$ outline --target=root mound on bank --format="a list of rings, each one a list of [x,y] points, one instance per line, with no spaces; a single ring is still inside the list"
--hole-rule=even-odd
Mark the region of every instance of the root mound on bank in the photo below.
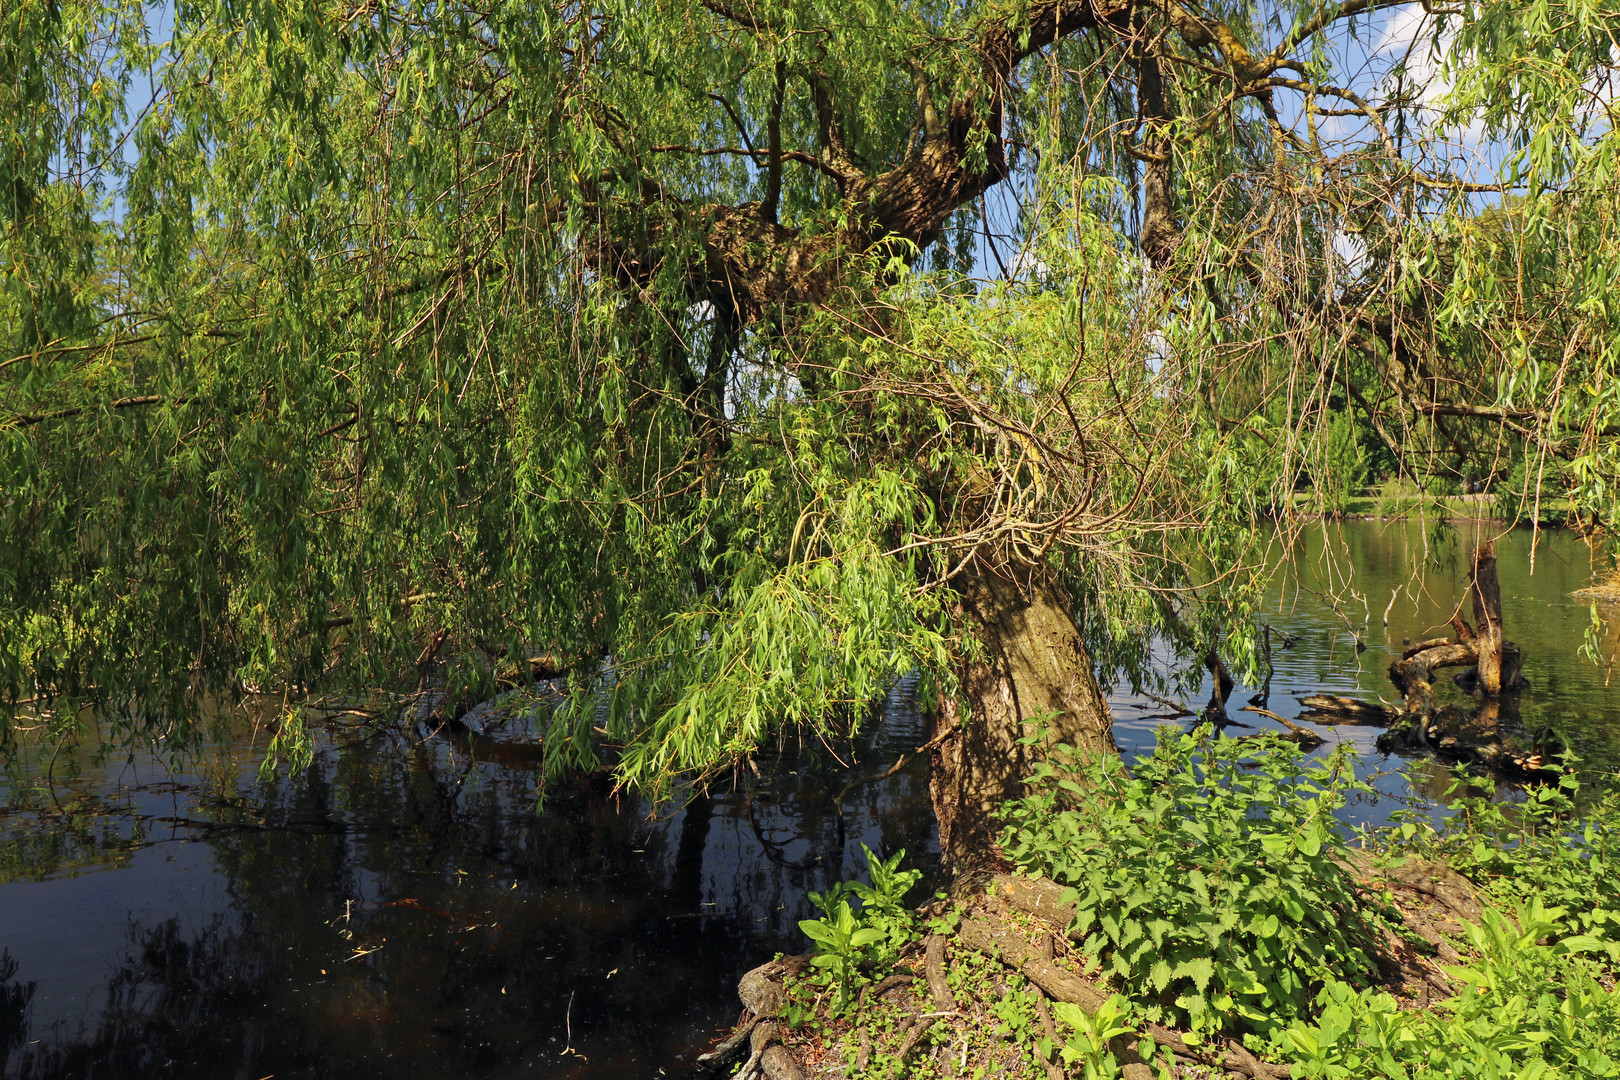
[[[1027,780],[1028,793],[1003,807],[1003,872],[912,910],[902,902],[920,874],[867,852],[870,884],[848,882],[810,897],[825,917],[799,924],[818,947],[814,956],[781,957],[748,973],[738,990],[747,1011],[734,1035],[699,1063],[698,1076],[896,1080],[902,1077],[1171,1080],[1186,1077],[1310,1078],[1619,1077],[1620,925],[1620,791],[1579,802],[1581,784],[1572,774],[1517,804],[1497,802],[1488,786],[1457,798],[1451,816],[1437,823],[1406,821],[1349,845],[1333,812],[1366,786],[1354,778],[1342,749],[1315,763],[1282,739],[1239,740],[1163,730],[1153,757],[1082,762],[1062,747]]]
[[[702,1059],[694,1076],[781,1080],[872,1077],[1027,1077],[1045,1080],[1087,1076],[1086,1067],[1112,1055],[1112,1070],[1094,1072],[1134,1080],[1228,1076],[1277,1080],[1293,1076],[1291,1066],[1263,1060],[1236,1038],[1205,1038],[1150,1022],[1127,1026],[1117,1014],[1117,999],[1067,933],[1074,913],[1060,886],[1048,880],[1002,875],[981,894],[929,918],[931,932],[906,947],[889,970],[868,972],[850,1008],[835,1016],[829,1007],[833,992],[815,973],[809,956],[784,956],[749,972],[738,985],[746,1016],[732,1035]],[[1441,865],[1416,862],[1381,869],[1360,858],[1352,869],[1369,897],[1397,913],[1403,934],[1387,929],[1376,954],[1384,984],[1407,1008],[1422,1008],[1451,995],[1456,989],[1442,966],[1459,962],[1463,920],[1478,919],[1481,909],[1471,884]]]

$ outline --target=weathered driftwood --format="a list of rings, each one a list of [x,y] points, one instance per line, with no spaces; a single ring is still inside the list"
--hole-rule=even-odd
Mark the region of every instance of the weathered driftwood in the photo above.
[[[1401,693],[1405,702],[1404,714],[1408,716],[1425,716],[1434,712],[1436,707],[1433,691],[1435,672],[1441,668],[1472,666],[1478,662],[1477,643],[1473,640],[1458,642],[1446,642],[1393,662],[1389,669],[1389,676],[1397,691]]]
[[[1429,649],[1440,647],[1451,643],[1451,639],[1446,637],[1439,637],[1425,640],[1409,646],[1404,649],[1401,655],[1403,661]]]
[[[1226,712],[1226,703],[1235,685],[1235,681],[1222,661],[1215,649],[1211,648],[1206,653],[1205,664],[1212,677],[1212,689],[1210,699],[1206,706],[1205,715],[1208,719],[1215,720],[1224,719]]]
[[[1454,637],[1425,640],[1409,647],[1389,667],[1389,678],[1403,697],[1403,708],[1377,744],[1384,751],[1426,751],[1506,773],[1532,774],[1541,770],[1546,759],[1560,750],[1547,735],[1529,736],[1502,721],[1517,718],[1511,695],[1524,686],[1521,652],[1514,643],[1504,640],[1500,590],[1493,546],[1488,541],[1473,552],[1469,591],[1474,620],[1472,627],[1459,611],[1450,619]],[[1436,673],[1446,668],[1464,668],[1454,682],[1479,700],[1474,708],[1436,703],[1434,692]]]
[[[1480,691],[1488,698],[1498,697],[1505,688],[1503,680],[1503,645],[1501,601],[1493,543],[1488,541],[1474,550],[1470,589],[1475,616],[1477,669]]]
[[[753,1031],[761,1021],[756,1017],[741,1025],[728,1037],[710,1051],[698,1056],[691,1074],[692,1080],[697,1080],[729,1074],[730,1067],[743,1060],[751,1048],[750,1038]]]
[[[1380,703],[1375,703],[1338,695],[1322,694],[1298,696],[1297,701],[1308,710],[1301,717],[1316,723],[1361,725],[1386,727],[1400,716],[1400,710]]]
[[[1404,699],[1404,717],[1413,719],[1432,716],[1437,710],[1433,692],[1435,673],[1444,668],[1456,667],[1472,669],[1472,675],[1458,682],[1490,700],[1523,687],[1522,658],[1516,645],[1504,640],[1500,591],[1493,545],[1489,541],[1474,549],[1469,590],[1476,625],[1470,626],[1458,611],[1451,619],[1455,637],[1431,639],[1406,648],[1398,659],[1389,666],[1389,677]]]
[[[1282,725],[1287,730],[1277,736],[1283,739],[1292,742],[1307,751],[1317,748],[1325,743],[1325,739],[1320,735],[1295,723],[1274,711],[1255,705],[1246,705],[1240,711],[1251,712],[1270,718]]]

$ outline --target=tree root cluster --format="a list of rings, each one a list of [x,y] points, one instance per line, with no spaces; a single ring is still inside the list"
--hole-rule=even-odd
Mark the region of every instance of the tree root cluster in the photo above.
[[[1062,1042],[1049,1004],[1066,1001],[1094,1015],[1112,993],[1130,989],[1099,984],[1066,931],[1074,916],[1060,886],[1048,880],[1000,875],[991,879],[983,894],[958,907],[953,931],[929,935],[904,951],[891,972],[870,972],[855,1008],[842,1017],[828,1015],[828,989],[810,980],[809,956],[784,956],[747,972],[738,987],[744,1014],[733,1033],[697,1061],[691,1080],[734,1075],[746,1080],[828,1080],[858,1077],[883,1058],[906,1063],[910,1075],[956,1078],[983,1075],[1062,1080],[1070,1076],[1055,1053],[1044,1058],[993,1034],[1007,1014],[996,1011],[1013,981],[1028,988],[1036,1006],[1028,1037],[1044,1034],[1052,1045]],[[1423,1008],[1456,992],[1440,964],[1457,964],[1463,920],[1477,920],[1482,912],[1471,883],[1445,866],[1411,860],[1383,868],[1358,851],[1345,863],[1366,898],[1390,914],[1381,940],[1370,944],[1385,984],[1407,1007]],[[1176,1077],[1288,1080],[1290,1066],[1259,1059],[1237,1040],[1189,1042],[1182,1032],[1150,1023],[1133,1034],[1115,1037],[1109,1044],[1126,1080],[1155,1080],[1167,1059]],[[1144,1035],[1169,1054],[1151,1065],[1140,1056]]]

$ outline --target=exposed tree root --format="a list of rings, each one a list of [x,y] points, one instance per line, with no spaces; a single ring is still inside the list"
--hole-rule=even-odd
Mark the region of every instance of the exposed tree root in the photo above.
[[[931,934],[901,957],[900,968],[861,990],[854,1020],[823,1017],[815,1024],[792,1029],[784,1022],[790,1001],[819,1006],[827,997],[822,987],[804,984],[809,957],[783,957],[747,973],[738,988],[747,1012],[736,1032],[699,1061],[694,1077],[715,1077],[742,1061],[741,1077],[790,1080],[857,1075],[878,1059],[912,1060],[948,1076],[957,1075],[959,1049],[969,1076],[979,1064],[1040,1080],[1059,1080],[1067,1074],[1054,1054],[1032,1066],[1030,1056],[983,1061],[965,1056],[971,1044],[982,1054],[997,1052],[984,1035],[997,1024],[991,1009],[1006,991],[995,970],[1027,982],[1040,1032],[1055,1045],[1061,1040],[1047,1001],[1069,1003],[1094,1014],[1114,990],[1086,976],[1067,933],[1075,912],[1062,887],[1048,880],[999,874],[961,915],[953,934]],[[1399,918],[1371,946],[1386,980],[1398,997],[1422,1007],[1456,992],[1439,965],[1461,962],[1456,946],[1464,920],[1478,920],[1482,910],[1472,885],[1446,866],[1413,860],[1382,867],[1362,852],[1352,850],[1344,865],[1370,899]],[[1173,1056],[1177,1076],[1227,1075],[1255,1080],[1288,1080],[1290,1067],[1261,1060],[1238,1042],[1190,1044],[1180,1032],[1150,1023],[1133,1035],[1116,1037],[1109,1045],[1127,1080],[1149,1080],[1158,1074],[1139,1054],[1137,1040],[1144,1035]]]

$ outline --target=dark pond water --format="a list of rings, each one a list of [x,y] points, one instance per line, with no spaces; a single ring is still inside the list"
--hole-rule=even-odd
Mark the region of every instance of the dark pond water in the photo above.
[[[64,761],[34,760],[0,796],[0,1072],[6,1078],[627,1077],[671,1075],[736,1015],[735,979],[774,951],[804,948],[795,923],[812,912],[804,894],[862,870],[861,843],[886,853],[905,847],[926,868],[937,857],[921,761],[889,780],[856,788],[846,801],[843,845],[827,792],[882,769],[924,739],[924,720],[903,684],[884,703],[881,723],[837,760],[827,748],[789,748],[763,772],[661,819],[591,783],[557,792],[537,815],[521,717],[479,743],[341,734],[303,774],[260,785],[249,767],[258,752],[246,740],[179,774],[142,755],[67,772]],[[1292,570],[1279,573],[1267,619],[1296,643],[1277,653],[1270,708],[1292,716],[1293,694],[1324,690],[1388,696],[1386,643],[1427,635],[1462,594],[1463,561],[1425,571],[1422,530],[1356,522],[1306,533]],[[1571,537],[1543,534],[1531,576],[1528,532],[1499,542],[1508,634],[1529,654],[1525,716],[1554,722],[1600,768],[1620,761],[1620,697],[1576,651],[1589,621],[1587,606],[1566,595],[1589,581],[1587,550]],[[1164,706],[1120,687],[1113,696],[1119,742],[1128,750],[1149,746]],[[1371,729],[1339,729],[1378,768]],[[1378,782],[1394,796],[1411,793],[1410,781],[1392,773]],[[1437,782],[1419,769],[1419,792]]]
[[[916,770],[853,791],[845,803],[845,847],[825,791],[840,771],[828,754],[785,752],[762,779],[693,802],[663,821],[648,821],[645,807],[587,782],[552,794],[543,813],[534,812],[534,758],[512,750],[524,732],[508,729],[480,744],[381,736],[345,748],[327,747],[305,773],[262,786],[252,778],[246,746],[191,775],[172,776],[149,758],[49,785],[25,811],[11,792],[0,880],[0,1047],[7,1077],[623,1077],[668,1074],[735,1016],[736,977],[777,950],[800,950],[796,921],[811,913],[804,895],[864,868],[860,843],[888,853],[905,847],[929,862],[932,831],[924,774]],[[854,750],[871,771],[927,738],[902,685],[885,705],[885,722]]]

